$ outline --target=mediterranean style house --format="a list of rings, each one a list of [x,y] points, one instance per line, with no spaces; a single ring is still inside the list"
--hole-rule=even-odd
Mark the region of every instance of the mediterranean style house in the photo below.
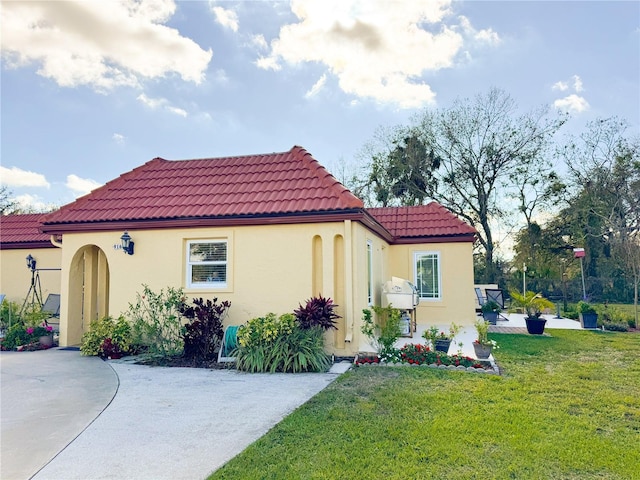
[[[457,323],[470,326],[475,320],[472,249],[477,231],[437,203],[411,207],[368,208],[301,147],[295,146],[287,152],[217,158],[173,161],[155,158],[52,213],[46,215],[3,217],[0,242],[2,265],[2,293],[18,301],[28,287],[27,268],[20,264],[28,253],[36,257],[40,266],[61,267],[57,280],[47,284],[47,291],[61,294],[60,327],[60,346],[78,344],[91,319],[123,313],[146,284],[154,292],[167,287],[182,287],[188,298],[200,297],[231,301],[228,325],[241,324],[254,317],[289,312],[309,298],[319,294],[334,299],[341,317],[337,330],[328,332],[326,342],[328,351],[337,355],[355,355],[368,340],[359,332],[363,308],[385,303],[383,285],[395,276],[416,284],[419,302],[414,312],[418,325]],[[28,226],[20,243],[5,236],[8,224]],[[122,236],[134,244],[126,249],[122,247]]]

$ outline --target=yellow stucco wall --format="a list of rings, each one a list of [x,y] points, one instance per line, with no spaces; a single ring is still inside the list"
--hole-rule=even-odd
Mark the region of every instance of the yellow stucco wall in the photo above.
[[[36,269],[60,268],[61,264],[62,252],[60,248],[39,248],[37,249],[12,249],[0,250],[0,293],[5,294],[8,300],[22,305],[30,289],[32,274],[26,263],[26,257],[30,254],[37,260]],[[41,270],[39,276],[43,303],[50,293],[59,294],[61,283],[60,271]]]
[[[279,314],[290,312],[307,299],[318,293],[336,300],[341,316],[338,331],[327,334],[332,353],[350,354],[352,346],[344,341],[348,331],[353,329],[353,313],[366,306],[366,284],[360,284],[354,293],[351,264],[364,262],[366,251],[365,229],[358,224],[347,221],[333,223],[178,229],[168,230],[128,230],[135,244],[134,256],[127,255],[121,250],[113,247],[119,243],[120,231],[65,234],[62,264],[68,266],[62,274],[61,345],[77,344],[90,319],[86,319],[80,329],[71,327],[79,324],[80,308],[68,305],[82,293],[77,284],[82,269],[79,265],[79,258],[96,250],[103,252],[108,274],[104,277],[98,275],[87,279],[99,285],[108,281],[108,313],[113,316],[126,312],[129,303],[135,300],[136,292],[142,292],[144,283],[156,292],[169,286],[183,288],[188,298],[200,297],[231,301],[227,324],[242,324],[250,319],[271,312]],[[227,288],[218,289],[187,289],[186,272],[186,249],[188,240],[217,240],[227,240],[228,256]],[[361,253],[357,251],[355,260],[351,247],[355,231],[357,240],[365,242]],[[354,307],[354,297],[365,298],[364,306]],[[94,312],[94,317],[102,311],[98,306],[81,310]],[[321,285],[320,293],[313,290]]]
[[[474,298],[469,292],[473,293],[474,282],[472,249],[473,245],[470,241],[459,243],[434,243],[410,245],[391,245],[389,260],[390,274],[397,277],[404,278],[416,283],[414,268],[414,253],[419,252],[438,252],[440,256],[441,280],[441,298],[437,300],[421,300],[416,312],[417,323],[421,325],[446,325],[452,322],[461,325],[473,325],[476,319]]]
[[[419,324],[472,324],[475,318],[474,300],[467,292],[473,290],[472,243],[390,245],[358,222],[345,221],[328,223],[150,230],[128,229],[136,247],[133,257],[114,247],[119,244],[122,231],[65,234],[63,240],[61,288],[62,297],[60,345],[78,344],[91,319],[107,313],[115,317],[124,313],[146,283],[154,292],[167,287],[183,288],[188,298],[200,297],[231,301],[231,306],[226,324],[237,325],[270,312],[280,314],[292,311],[307,299],[319,293],[334,300],[339,306],[338,330],[326,333],[327,351],[345,357],[357,353],[366,340],[360,331],[362,310],[368,307],[368,259],[367,242],[371,242],[373,304],[382,305],[382,285],[394,275],[414,281],[413,257],[415,251],[439,251],[441,260],[442,282],[442,300],[422,302],[416,311]],[[187,244],[191,240],[227,240],[227,288],[215,289],[192,289],[187,286],[186,272]],[[92,300],[81,303],[83,271],[86,291],[94,291]],[[86,317],[83,325],[81,315]]]

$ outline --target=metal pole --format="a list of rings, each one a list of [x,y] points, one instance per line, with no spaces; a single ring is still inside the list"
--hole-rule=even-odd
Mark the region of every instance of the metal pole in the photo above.
[[[526,263],[523,263],[523,295],[526,295],[526,272],[527,270]]]
[[[583,262],[583,257],[580,257],[581,269],[582,282],[583,296],[583,300],[586,301],[587,299],[585,285],[584,273]]]

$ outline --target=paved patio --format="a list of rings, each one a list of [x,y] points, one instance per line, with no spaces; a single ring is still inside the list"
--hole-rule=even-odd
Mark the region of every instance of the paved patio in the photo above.
[[[460,353],[465,356],[475,358],[473,343],[477,337],[477,333],[474,325],[466,325],[462,330],[455,338],[451,345],[448,353],[453,354]],[[509,333],[528,334],[526,328],[525,319],[525,315],[513,313],[511,314],[503,313],[502,315],[508,320],[498,320],[497,325],[491,326],[489,331],[497,333]],[[580,321],[563,318],[558,318],[553,314],[541,316],[547,320],[545,328],[545,333],[550,329],[581,329]],[[422,336],[423,332],[430,327],[423,325],[418,325],[417,331],[412,334],[412,337],[401,337],[395,344],[396,348],[400,348],[407,343],[425,343],[426,341]],[[360,346],[360,351],[374,351],[376,349],[365,343]],[[450,325],[438,325],[438,329],[447,333]],[[490,360],[493,361],[493,356],[490,356]]]

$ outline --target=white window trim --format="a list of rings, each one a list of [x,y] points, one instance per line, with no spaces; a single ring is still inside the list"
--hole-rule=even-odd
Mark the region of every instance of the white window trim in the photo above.
[[[229,284],[229,242],[225,239],[199,239],[197,240],[188,240],[186,247],[186,285],[188,289],[217,289],[215,290],[227,289]],[[226,246],[226,261],[193,262],[190,261],[190,248],[193,243],[224,243]],[[216,265],[225,265],[226,275],[226,282],[202,282],[192,283],[192,266],[197,264]]]
[[[438,297],[419,297],[420,302],[433,302],[442,301],[442,271],[441,256],[439,251],[415,251],[413,257],[413,269],[414,285],[418,286],[418,273],[417,264],[419,257],[430,255],[436,257],[438,268]]]
[[[373,270],[373,243],[371,240],[367,240],[367,272],[368,276],[367,293],[368,305],[372,306],[374,302],[374,286],[373,277],[374,279]]]

